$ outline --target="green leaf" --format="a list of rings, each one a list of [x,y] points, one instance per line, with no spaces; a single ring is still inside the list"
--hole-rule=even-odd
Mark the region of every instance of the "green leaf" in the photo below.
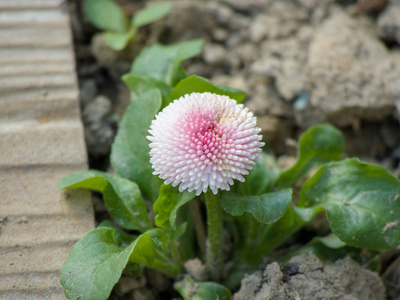
[[[142,190],[154,201],[158,196],[161,182],[157,177],[153,175],[153,171],[151,166],[149,153],[150,149],[146,138],[152,120],[159,109],[161,104],[161,93],[157,90],[151,90],[140,95],[139,99],[131,103],[127,109],[121,122],[112,147],[111,156],[111,163],[115,171],[122,177],[127,178],[137,183]]]
[[[127,19],[119,5],[115,2],[110,0],[85,0],[83,4],[83,10],[85,14],[93,25],[94,25],[100,29],[104,30],[122,32],[126,31],[127,27]]]
[[[235,100],[239,103],[243,101],[246,95],[243,91],[225,86],[215,84],[204,78],[196,75],[192,75],[182,80],[178,83],[174,89],[171,94],[171,102],[175,99],[177,99],[184,95],[189,94],[195,92],[199,93],[208,92],[220,95],[225,95]]]
[[[345,142],[342,133],[334,127],[328,124],[324,124],[320,125],[316,125],[310,128],[305,132],[304,132],[299,141],[297,162],[289,169],[282,173],[277,184],[283,186],[289,186],[307,174],[310,170],[319,165],[332,161],[336,161],[341,159]]]
[[[109,32],[105,33],[105,41],[110,48],[116,51],[119,51],[125,48],[128,43],[133,39],[135,35],[135,31],[134,30],[130,30],[126,32]]]
[[[266,192],[270,191],[274,186],[280,175],[280,170],[277,164],[274,156],[262,152],[260,154],[260,158],[249,172],[244,183],[242,183],[246,195],[259,195]]]
[[[160,195],[156,202],[154,203],[153,208],[154,212],[157,214],[155,218],[155,222],[158,227],[161,227],[167,230],[171,229],[176,230],[176,220],[178,209],[185,204],[191,200],[196,196],[194,191],[190,193],[186,191],[179,192],[178,187],[173,187],[171,183],[170,185],[162,185],[160,191]]]
[[[135,244],[130,256],[129,259],[130,262],[140,264],[146,265],[148,267],[152,267],[153,264],[155,260],[156,254],[155,244],[152,238],[147,234],[143,234],[138,237],[136,244],[132,243]]]
[[[275,192],[267,193],[258,196],[247,196],[241,191],[237,189],[231,192],[225,192],[221,193],[220,203],[223,209],[229,214],[233,216],[240,216],[247,212],[251,213],[257,221],[266,224],[273,223],[283,216],[291,203],[292,199],[292,189],[286,189]]]
[[[101,227],[88,232],[80,241],[78,241],[74,246],[67,261],[65,263],[61,271],[61,282],[64,288],[64,291],[68,299],[97,300],[108,299],[113,287],[118,281],[129,260],[149,266],[151,266],[154,260],[154,242],[148,235],[144,234],[137,238],[133,243],[123,250],[122,250],[115,244],[113,239],[114,231],[109,228]]]
[[[231,296],[231,292],[223,286],[214,282],[196,282],[189,276],[185,276],[185,278],[175,284],[174,288],[180,293],[184,300],[213,300],[217,299],[222,300],[229,300]]]
[[[134,76],[128,73],[122,76],[123,82],[127,85],[130,90],[131,94],[131,101],[135,101],[139,98],[141,94],[153,89],[157,89],[161,92],[162,96],[162,104],[160,110],[164,107],[169,104],[169,99],[172,89],[172,88],[163,82],[156,80],[151,77],[142,77]]]
[[[135,230],[144,231],[152,227],[151,223],[149,220],[145,204],[141,196],[139,188],[134,182],[105,173],[98,171],[91,171],[79,171],[64,177],[59,181],[58,186],[61,189],[83,188],[95,190],[100,192],[103,194],[103,198],[108,210],[115,220],[122,226],[128,229]]]
[[[400,213],[400,184],[399,180],[382,167],[363,163],[356,159],[349,159],[344,161],[331,163],[324,166],[305,183],[301,191],[298,207],[295,207],[296,211],[304,221],[309,221],[320,209],[325,209],[327,217],[333,232],[344,242],[348,245],[361,248],[382,249],[396,247],[400,242],[399,217]]]
[[[110,228],[114,230],[114,234],[113,239],[116,245],[121,248],[124,249],[132,243],[138,236],[127,233],[116,226],[109,220],[104,220],[106,221],[101,222],[98,227],[103,227]],[[146,233],[148,232],[147,230]]]
[[[181,66],[182,61],[197,55],[200,53],[203,45],[203,40],[198,39],[191,41],[168,45],[155,44],[143,50],[136,59],[133,64],[131,70],[131,74],[134,76],[139,76],[149,77],[162,82],[170,86],[174,87],[176,83],[186,76],[184,71]]]
[[[159,3],[161,4],[156,4],[145,8],[138,11],[132,19],[132,26],[137,27],[143,26],[154,22],[160,19],[165,16],[169,13],[171,9],[171,5],[168,3]]]

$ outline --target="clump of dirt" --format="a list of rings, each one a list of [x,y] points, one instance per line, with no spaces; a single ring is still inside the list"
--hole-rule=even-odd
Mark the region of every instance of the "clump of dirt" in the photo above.
[[[383,284],[377,273],[368,270],[361,267],[355,262],[348,257],[337,261],[335,263],[325,262],[321,262],[313,253],[306,255],[304,254],[291,258],[287,264],[281,267],[275,262],[268,265],[263,273],[260,271],[245,277],[242,281],[240,290],[233,297],[234,300],[245,300],[249,299],[260,300],[292,300],[303,299],[314,300],[321,299],[372,300],[385,299],[385,289]]]

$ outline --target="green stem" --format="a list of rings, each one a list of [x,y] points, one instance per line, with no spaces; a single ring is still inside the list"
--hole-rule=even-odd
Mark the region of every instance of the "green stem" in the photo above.
[[[204,259],[206,255],[206,228],[201,213],[201,203],[200,201],[197,197],[188,203],[189,209],[193,219],[194,226],[196,237],[197,243],[199,247],[202,259]]]
[[[170,253],[172,258],[175,263],[175,264],[179,265],[182,264],[182,258],[180,254],[178,241],[174,239],[170,238],[170,242],[169,240],[170,246]]]
[[[260,242],[260,231],[262,227],[263,226],[267,226],[265,225],[260,223],[252,217],[250,215],[247,219],[248,223],[246,242],[243,248],[241,256],[241,262],[244,263],[248,263],[253,266],[259,263],[259,262],[261,258],[256,256],[255,255],[256,250]]]
[[[222,248],[223,230],[222,213],[222,209],[219,203],[219,197],[215,195],[210,190],[205,193],[206,208],[207,212],[208,236],[206,254],[206,269],[209,275],[212,280],[217,282],[221,280],[222,270]]]

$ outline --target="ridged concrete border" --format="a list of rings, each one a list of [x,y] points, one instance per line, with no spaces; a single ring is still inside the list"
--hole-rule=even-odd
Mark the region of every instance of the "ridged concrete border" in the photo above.
[[[87,160],[79,109],[78,92],[67,4],[61,0],[0,0],[0,182],[0,299],[65,299],[59,280],[61,268],[75,242],[95,226],[89,192],[83,191],[62,192],[57,189],[58,180],[71,172],[87,168]]]

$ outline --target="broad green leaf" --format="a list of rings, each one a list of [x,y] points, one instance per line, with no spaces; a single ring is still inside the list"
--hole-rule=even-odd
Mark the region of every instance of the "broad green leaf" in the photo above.
[[[244,183],[242,183],[246,195],[259,195],[266,192],[270,191],[274,186],[280,175],[280,170],[278,166],[274,157],[263,152],[260,154],[260,158],[249,172]]]
[[[116,226],[109,220],[104,220],[106,221],[101,222],[98,227],[103,227],[110,228],[114,230],[114,234],[113,239],[116,245],[121,248],[123,249],[130,245],[130,244],[139,236],[130,234],[120,229]],[[146,233],[148,232],[147,230]]]
[[[217,300],[215,299],[224,300],[229,300],[231,296],[231,291],[221,285],[214,282],[196,282],[189,276],[185,276],[181,281],[177,282],[173,287],[180,293],[184,300]]]
[[[161,182],[157,177],[152,174],[153,172],[150,161],[148,141],[146,138],[152,120],[159,109],[161,104],[161,93],[157,90],[151,90],[140,95],[139,99],[131,103],[127,109],[121,122],[112,147],[111,156],[111,163],[115,171],[122,177],[127,178],[137,183],[142,190],[154,201],[158,196]]]
[[[151,223],[149,220],[145,204],[141,196],[139,188],[134,182],[103,172],[90,170],[91,171],[79,171],[66,176],[59,181],[58,186],[61,189],[83,188],[95,190],[101,192],[103,195],[103,199],[109,212],[120,225],[127,229],[144,231],[152,227]]]
[[[134,30],[130,30],[126,32],[106,32],[105,35],[105,41],[109,47],[116,51],[119,51],[125,48],[129,42],[133,39],[135,35],[135,31]]]
[[[136,59],[133,64],[131,70],[131,74],[134,76],[138,76],[151,77],[156,80],[160,81],[172,87],[173,87],[185,76],[184,71],[181,66],[182,61],[197,55],[200,53],[203,45],[203,40],[198,39],[191,41],[168,45],[155,44],[143,50]]]
[[[65,295],[70,299],[95,300],[108,299],[113,287],[118,281],[129,260],[136,263],[151,266],[155,257],[154,242],[148,235],[144,234],[139,237],[130,245],[123,250],[116,245],[113,238],[114,232],[111,228],[100,227],[89,232],[79,241],[74,246],[67,261],[65,263],[61,271],[61,282],[64,288]]]
[[[132,26],[137,27],[143,26],[154,22],[160,19],[165,16],[169,13],[171,9],[171,5],[168,3],[161,3],[153,5],[152,5],[138,11],[132,19],[132,23],[131,21]]]
[[[332,161],[336,161],[341,159],[345,142],[342,133],[334,127],[328,124],[324,124],[320,125],[316,125],[310,128],[305,132],[304,132],[299,141],[297,162],[289,169],[282,173],[277,184],[283,186],[289,186],[307,174],[310,170],[319,165]]]
[[[126,31],[127,27],[127,19],[119,5],[115,2],[110,0],[85,0],[83,4],[83,10],[85,14],[91,22],[94,25],[100,29],[104,30],[122,32]]]
[[[320,209],[325,209],[328,221],[333,232],[344,242],[348,245],[361,248],[380,249],[391,248],[400,244],[400,230],[399,226],[400,204],[400,184],[399,180],[382,167],[363,163],[356,159],[349,159],[344,161],[330,163],[324,166],[303,185],[299,202],[296,211],[304,221],[309,221]]]
[[[244,192],[237,189],[230,192],[223,192],[221,195],[220,202],[223,209],[229,214],[233,216],[240,216],[247,212],[251,213],[257,221],[266,224],[273,223],[283,216],[291,203],[292,199],[292,189],[286,189],[275,192],[266,193],[259,196],[248,196],[243,193]]]
[[[235,100],[239,103],[243,101],[246,95],[243,91],[225,86],[215,84],[204,78],[196,75],[192,75],[182,80],[178,83],[174,89],[171,94],[171,103],[175,99],[177,99],[184,95],[189,94],[195,92],[199,93],[208,92],[220,95],[225,95]]]
[[[156,254],[155,244],[152,238],[147,234],[143,234],[138,237],[137,241],[129,258],[129,261],[133,263],[142,264],[146,265],[148,267],[152,267],[153,264],[155,260]]]
[[[155,80],[151,77],[142,77],[134,76],[128,73],[122,76],[123,82],[127,85],[130,90],[131,94],[131,101],[135,101],[139,98],[141,94],[153,89],[157,89],[161,92],[162,96],[162,104],[160,110],[168,104],[170,96],[172,90],[170,86],[169,86],[163,82]]]
[[[178,187],[172,187],[172,184],[168,185],[162,185],[160,191],[160,196],[154,204],[153,209],[156,214],[155,221],[156,225],[163,228],[167,230],[171,229],[176,230],[176,220],[178,209],[185,204],[191,200],[196,196],[194,191],[190,193],[186,191],[179,192]]]

